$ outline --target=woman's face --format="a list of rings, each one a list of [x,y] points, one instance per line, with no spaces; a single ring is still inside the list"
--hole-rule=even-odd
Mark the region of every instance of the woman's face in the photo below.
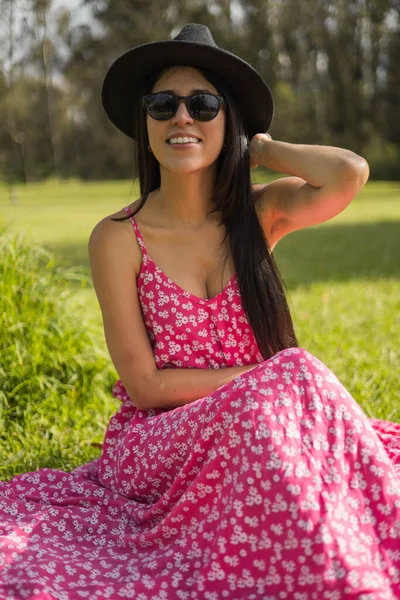
[[[158,121],[147,115],[146,120],[150,147],[161,167],[177,173],[187,173],[209,167],[216,161],[220,153],[224,142],[225,126],[225,106],[221,107],[216,117],[212,121],[204,122],[193,119],[189,113],[184,102],[181,102],[176,113],[171,119],[164,121]],[[195,68],[183,66],[181,67],[172,67],[162,74],[154,86],[151,93],[169,90],[180,96],[187,96],[197,89],[210,92],[218,95],[216,88]],[[191,144],[186,147],[171,145],[166,141],[172,136],[179,133],[200,138],[200,143]]]

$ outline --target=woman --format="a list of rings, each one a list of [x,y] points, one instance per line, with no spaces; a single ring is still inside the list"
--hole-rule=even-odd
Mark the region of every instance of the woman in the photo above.
[[[274,141],[266,133],[273,117],[273,100],[267,85],[248,63],[217,47],[207,27],[187,24],[174,40],[139,46],[116,60],[104,82],[103,101],[107,114],[122,131],[136,139],[142,199],[98,223],[90,237],[89,249],[93,279],[102,312],[107,346],[120,378],[112,391],[123,403],[109,423],[100,459],[69,472],[46,469],[17,477],[2,486],[1,598],[79,598],[198,599],[393,600],[400,597],[400,482],[395,443],[384,446],[378,435],[384,424],[370,421],[327,366],[298,345],[272,250],[279,239],[291,231],[329,219],[344,209],[368,179],[368,165],[361,157],[340,148],[295,145]],[[250,185],[250,167],[261,164],[296,176],[257,186]],[[393,423],[394,441],[400,430]]]

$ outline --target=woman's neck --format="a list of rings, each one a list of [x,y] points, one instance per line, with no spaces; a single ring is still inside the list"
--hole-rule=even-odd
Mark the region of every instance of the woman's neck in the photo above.
[[[215,185],[215,171],[197,171],[183,174],[179,174],[169,171],[161,170],[161,184],[155,195],[154,201],[157,208],[157,212],[163,219],[163,221],[172,225],[179,225],[194,229],[202,226],[211,219],[215,219],[219,216],[214,213],[210,218],[209,214],[213,207],[212,202],[212,197]]]

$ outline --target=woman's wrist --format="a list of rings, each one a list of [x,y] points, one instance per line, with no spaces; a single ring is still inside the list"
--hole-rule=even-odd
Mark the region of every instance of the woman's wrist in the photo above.
[[[265,152],[265,145],[272,141],[272,137],[267,133],[257,133],[252,139],[249,145],[250,159],[250,167],[253,168],[259,165],[262,161],[261,159]]]

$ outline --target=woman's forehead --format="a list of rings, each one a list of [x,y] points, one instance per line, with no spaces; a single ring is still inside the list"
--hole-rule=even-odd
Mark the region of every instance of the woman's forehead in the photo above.
[[[153,87],[153,91],[156,91],[160,89],[169,89],[173,90],[174,86],[185,87],[187,92],[199,88],[208,90],[214,93],[217,92],[216,88],[209,82],[199,70],[194,67],[186,66],[174,66],[172,67],[168,67],[161,75]]]

